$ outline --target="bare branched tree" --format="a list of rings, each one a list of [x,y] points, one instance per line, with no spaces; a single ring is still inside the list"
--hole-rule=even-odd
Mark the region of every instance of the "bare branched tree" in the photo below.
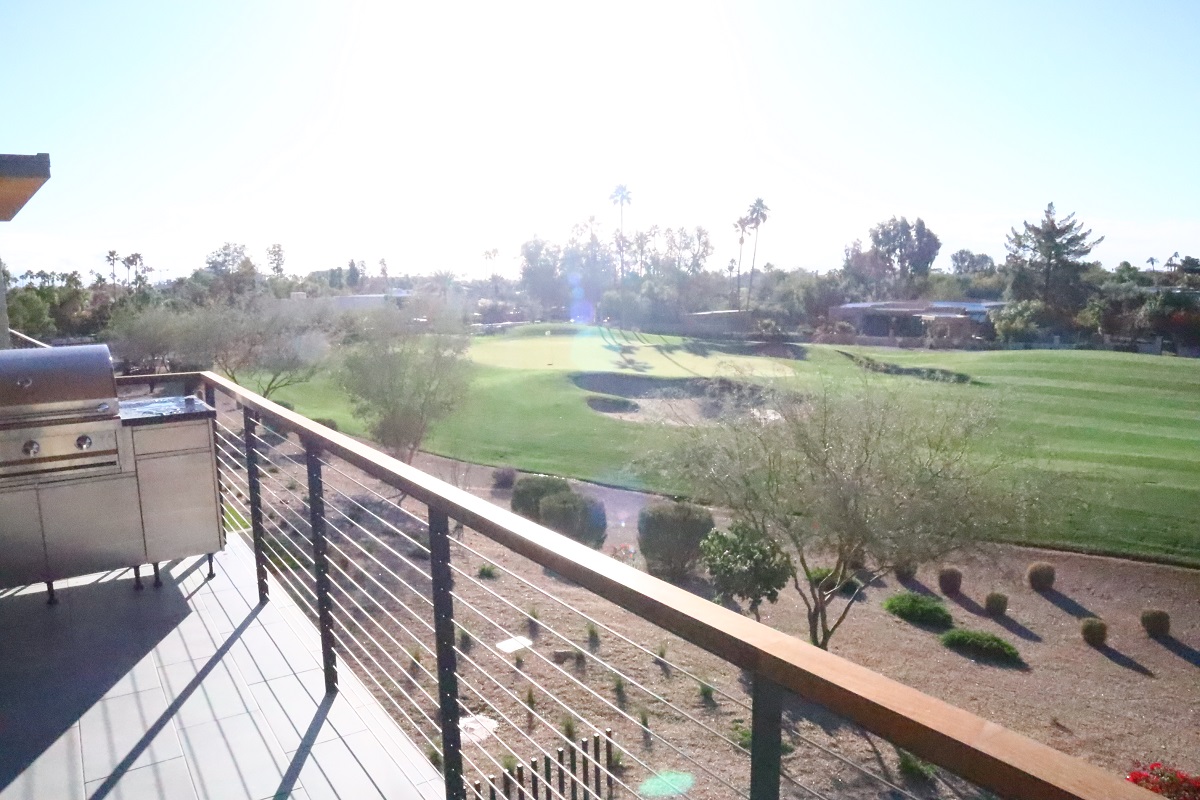
[[[700,500],[728,508],[738,526],[775,540],[792,561],[793,584],[806,605],[810,642],[824,649],[849,613],[862,586],[898,564],[930,562],[1011,527],[1027,523],[1034,501],[1019,487],[1012,457],[985,456],[974,444],[991,429],[992,417],[970,386],[918,392],[873,380],[838,390],[827,382],[807,396],[779,391],[730,396],[717,423],[687,428],[683,443],[662,462]]]

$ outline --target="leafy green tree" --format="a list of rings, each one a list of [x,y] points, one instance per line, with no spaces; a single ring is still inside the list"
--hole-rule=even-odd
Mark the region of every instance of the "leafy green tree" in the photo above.
[[[701,560],[711,576],[719,597],[747,601],[755,619],[760,619],[759,608],[764,600],[775,603],[779,594],[796,575],[792,561],[776,541],[742,521],[735,521],[728,531],[713,530],[701,543]]]
[[[411,464],[431,424],[449,414],[465,396],[470,378],[470,366],[465,356],[469,341],[449,315],[431,316],[429,324],[414,322],[411,316],[396,309],[382,309],[368,316],[364,326],[361,342],[348,350],[340,372],[341,384],[351,399],[355,415],[366,422],[373,438],[385,448]]]
[[[1053,204],[1047,206],[1043,219],[1036,225],[1026,221],[1022,230],[1012,229],[1005,244],[1009,255],[1004,267],[1010,276],[1009,295],[1013,300],[1038,300],[1060,318],[1073,317],[1086,303],[1089,292],[1083,276],[1092,265],[1084,260],[1105,237],[1093,238],[1092,231],[1076,220],[1073,213],[1059,219]]]
[[[1007,342],[1023,342],[1035,339],[1047,315],[1046,305],[1039,300],[1024,300],[1006,304],[1003,308],[990,310],[989,316],[998,336]]]
[[[918,283],[928,276],[941,247],[940,239],[927,227],[920,217],[911,225],[905,217],[893,218],[870,229],[872,249],[881,260],[885,274],[897,283],[896,291],[907,297],[914,297]]]
[[[356,289],[359,285],[362,279],[362,272],[358,264],[352,258],[348,265],[345,276],[345,284],[352,289]]]
[[[278,277],[284,275],[285,254],[281,244],[276,243],[271,245],[267,248],[267,262],[272,274]]]
[[[991,535],[1014,532],[1026,524],[1033,504],[1018,482],[1000,477],[1021,474],[1004,456],[988,457],[976,452],[972,444],[990,430],[992,417],[968,388],[926,389],[920,392],[866,379],[854,392],[836,391],[827,383],[806,397],[773,391],[764,398],[732,396],[717,423],[683,429],[679,446],[662,460],[662,468],[689,487],[691,495],[729,509],[735,522],[769,537],[790,557],[794,568],[793,585],[805,604],[810,642],[824,649],[848,615],[857,598],[856,565],[864,563],[866,583],[901,562],[925,563]],[[820,580],[813,580],[820,568],[831,570]],[[843,587],[854,587],[846,598]]]
[[[558,248],[542,239],[534,239],[524,243],[521,248],[522,263],[520,283],[525,292],[540,308],[542,315],[552,318],[560,316],[559,309],[565,310],[568,297],[568,291],[566,279],[560,268],[559,258],[560,252]]]
[[[950,256],[953,271],[955,275],[989,274],[996,272],[996,266],[992,257],[985,254],[977,254],[967,249],[961,249]]]

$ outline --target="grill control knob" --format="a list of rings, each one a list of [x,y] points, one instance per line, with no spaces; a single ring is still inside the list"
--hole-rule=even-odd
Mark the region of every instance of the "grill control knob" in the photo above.
[[[75,444],[78,450],[87,450],[91,448],[93,444],[93,441],[91,437],[87,435],[81,435],[76,440]]]
[[[30,440],[25,442],[22,448],[24,455],[32,457],[37,455],[40,451],[40,443],[34,440]]]

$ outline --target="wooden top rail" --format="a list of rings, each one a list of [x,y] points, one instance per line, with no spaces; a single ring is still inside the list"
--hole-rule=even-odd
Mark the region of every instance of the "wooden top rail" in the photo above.
[[[123,378],[120,383],[142,383],[151,378],[197,378],[257,412],[273,428],[291,431],[382,481],[626,609],[740,667],[772,681],[803,698],[816,703],[911,752],[1003,797],[1045,800],[1144,800],[1152,794],[1105,770],[1012,731],[697,596],[615,560],[412,467],[346,435],[335,432],[210,372]]]

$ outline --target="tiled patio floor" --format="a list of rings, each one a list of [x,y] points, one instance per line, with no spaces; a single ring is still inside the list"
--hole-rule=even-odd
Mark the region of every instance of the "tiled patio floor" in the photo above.
[[[274,584],[271,603],[258,608],[251,551],[241,539],[232,535],[227,549],[217,557],[216,578],[206,582],[204,558],[174,562],[163,572],[164,586],[134,591],[131,571],[61,582],[56,606],[47,606],[43,587],[0,591],[0,800],[73,800],[80,798],[259,800],[263,798],[444,798],[440,774],[345,667],[340,670],[338,695],[325,696],[317,631]]]

